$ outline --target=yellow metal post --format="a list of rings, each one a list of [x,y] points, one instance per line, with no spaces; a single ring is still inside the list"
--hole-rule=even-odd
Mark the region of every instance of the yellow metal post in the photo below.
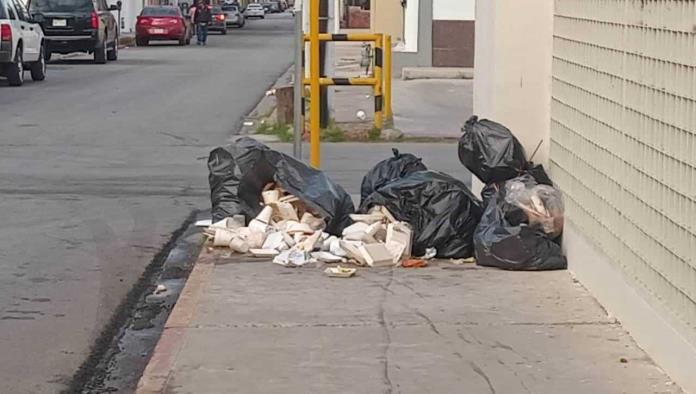
[[[310,8],[309,12],[310,26],[310,165],[315,168],[320,168],[320,83],[320,59],[319,46],[320,42],[319,37],[320,0],[310,0]]]
[[[387,122],[391,123],[393,118],[392,109],[392,44],[390,35],[385,35],[384,38],[384,116]]]
[[[374,118],[374,127],[381,130],[383,126],[383,98],[382,93],[383,79],[383,74],[382,70],[383,66],[383,39],[381,34],[378,34],[378,38],[375,42],[375,56],[374,77],[376,80],[374,87],[375,111]]]

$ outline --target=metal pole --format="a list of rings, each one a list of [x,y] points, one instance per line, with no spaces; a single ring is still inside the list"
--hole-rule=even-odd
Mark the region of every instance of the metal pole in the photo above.
[[[311,82],[310,95],[310,165],[318,169],[320,166],[320,99],[321,101],[320,85],[319,22],[320,0],[310,0],[310,78]]]
[[[380,33],[378,38],[375,42],[375,56],[374,77],[376,81],[374,88],[375,111],[374,116],[374,127],[379,130],[381,130],[383,126],[383,98],[382,93],[383,79],[383,75],[382,71],[383,67],[383,38]]]
[[[303,49],[305,45],[303,30],[302,9],[301,8],[295,12],[295,52],[294,97],[294,137],[293,154],[296,159],[302,160],[302,137],[304,129],[303,108],[304,73],[303,66],[304,61],[303,56]]]
[[[388,124],[392,124],[393,117],[392,110],[392,46],[391,35],[385,35],[384,38],[384,106],[384,114],[385,120]]]

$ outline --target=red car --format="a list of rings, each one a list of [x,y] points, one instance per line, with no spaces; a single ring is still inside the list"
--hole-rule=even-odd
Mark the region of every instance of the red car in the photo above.
[[[145,7],[137,18],[136,27],[136,46],[144,46],[148,45],[150,41],[159,40],[171,40],[178,41],[180,45],[189,45],[192,34],[191,26],[183,16],[179,8],[172,6],[151,6]]]

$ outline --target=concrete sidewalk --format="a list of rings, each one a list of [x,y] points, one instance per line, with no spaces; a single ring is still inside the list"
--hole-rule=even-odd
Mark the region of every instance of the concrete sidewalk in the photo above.
[[[567,272],[509,272],[439,261],[424,269],[360,269],[357,278],[333,279],[323,276],[323,265],[292,269],[248,257],[227,257],[207,250],[200,256],[139,384],[139,393],[455,393],[677,393],[681,392],[628,335]],[[354,194],[364,170],[386,156],[391,144],[328,144],[323,151],[328,172]],[[456,144],[400,144],[396,146],[424,157],[431,169],[453,169],[456,164]],[[285,144],[273,148],[290,149]]]
[[[460,128],[473,113],[473,81],[469,79],[428,79],[402,80],[398,74],[393,75],[392,96],[395,128],[403,132],[405,137],[446,138],[459,138],[461,134]],[[365,111],[367,124],[371,123],[374,116],[374,98],[371,87],[359,86],[334,86],[333,117],[340,124],[360,122],[356,115],[358,111]],[[364,69],[360,69],[361,43],[341,43],[336,45],[336,58],[335,75],[339,77],[364,77]]]

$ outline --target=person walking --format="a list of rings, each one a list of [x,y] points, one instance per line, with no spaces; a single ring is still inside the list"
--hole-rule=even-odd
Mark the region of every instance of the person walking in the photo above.
[[[197,45],[201,45],[206,46],[207,40],[208,26],[212,20],[210,8],[203,0],[199,0],[196,6],[193,10],[193,14],[192,18],[196,29]]]

